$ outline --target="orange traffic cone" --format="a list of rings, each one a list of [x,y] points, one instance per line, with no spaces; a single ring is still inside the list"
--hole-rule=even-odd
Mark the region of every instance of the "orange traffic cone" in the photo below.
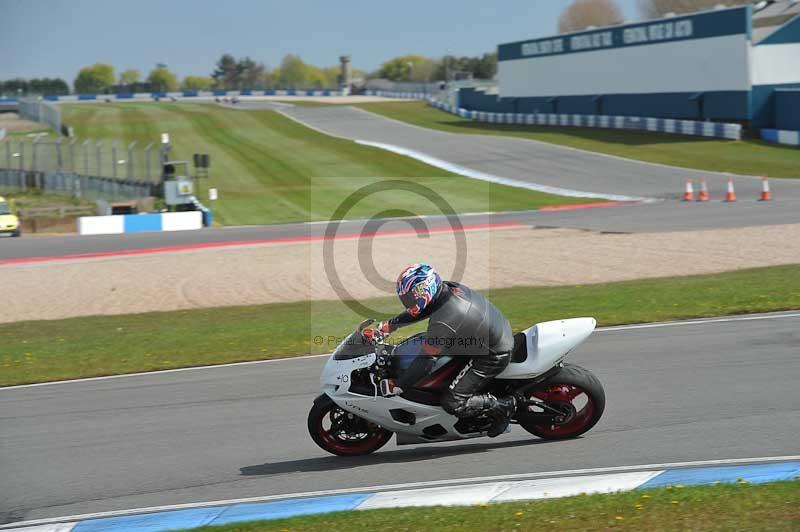
[[[700,202],[705,202],[709,201],[709,193],[706,181],[704,178],[701,178],[700,183],[700,189],[697,201]]]
[[[683,198],[683,201],[693,201],[694,195],[693,186],[691,178],[686,180],[685,190]]]
[[[726,195],[725,202],[735,202],[736,200],[736,196],[735,192],[732,178],[729,178],[727,187],[727,191]]]
[[[772,199],[769,185],[767,177],[762,177],[762,190],[761,194],[760,201],[769,201]]]

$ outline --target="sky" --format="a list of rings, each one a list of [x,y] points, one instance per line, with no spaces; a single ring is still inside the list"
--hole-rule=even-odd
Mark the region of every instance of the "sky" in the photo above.
[[[143,76],[159,62],[165,63],[178,75],[210,75],[220,54],[230,53],[237,57],[248,56],[273,68],[288,53],[299,54],[305,61],[320,66],[336,65],[341,54],[351,55],[354,68],[371,71],[389,58],[410,53],[438,57],[446,54],[475,55],[494,50],[499,43],[555,34],[558,16],[571,0],[281,0],[215,0],[0,0],[0,79],[44,77],[61,77],[71,84],[80,68],[100,61],[114,65],[117,75],[127,68],[139,69]],[[639,18],[635,0],[618,0],[627,21]]]

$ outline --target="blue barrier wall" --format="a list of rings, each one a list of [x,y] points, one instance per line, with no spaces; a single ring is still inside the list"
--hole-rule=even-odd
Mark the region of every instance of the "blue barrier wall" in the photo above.
[[[628,94],[539,97],[503,98],[469,88],[459,90],[459,107],[470,110],[504,113],[550,113],[621,116],[640,116],[697,120],[746,120],[749,114],[750,94],[746,91],[722,91],[698,94],[694,93]],[[702,99],[702,117],[700,99]]]
[[[779,89],[774,92],[774,121],[776,129],[783,130],[800,130],[800,87],[793,89]]]

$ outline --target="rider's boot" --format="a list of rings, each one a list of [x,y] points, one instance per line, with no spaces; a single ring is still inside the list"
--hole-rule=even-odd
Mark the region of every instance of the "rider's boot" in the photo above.
[[[488,437],[496,437],[506,432],[512,417],[516,411],[517,403],[516,399],[513,395],[496,399],[488,415],[493,419],[494,423],[487,432]]]
[[[492,424],[487,431],[488,437],[496,437],[504,433],[507,429],[511,419],[516,411],[517,404],[517,400],[513,395],[501,398],[497,398],[493,395],[489,393],[470,397],[466,404],[469,409],[476,413],[474,415],[485,415],[492,420]]]

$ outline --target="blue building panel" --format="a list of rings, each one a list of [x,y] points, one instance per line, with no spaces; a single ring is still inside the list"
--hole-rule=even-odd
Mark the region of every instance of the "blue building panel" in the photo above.
[[[774,118],[773,122],[776,129],[781,130],[800,130],[800,85],[796,88],[792,89],[783,88],[775,90],[773,97],[774,114]]]
[[[749,114],[750,97],[748,91],[723,91],[703,93],[700,99],[696,93],[614,94],[596,95],[501,98],[471,89],[460,89],[459,94],[460,107],[469,110],[502,113],[542,113],[625,116],[657,117],[694,120],[716,120],[747,121]]]

